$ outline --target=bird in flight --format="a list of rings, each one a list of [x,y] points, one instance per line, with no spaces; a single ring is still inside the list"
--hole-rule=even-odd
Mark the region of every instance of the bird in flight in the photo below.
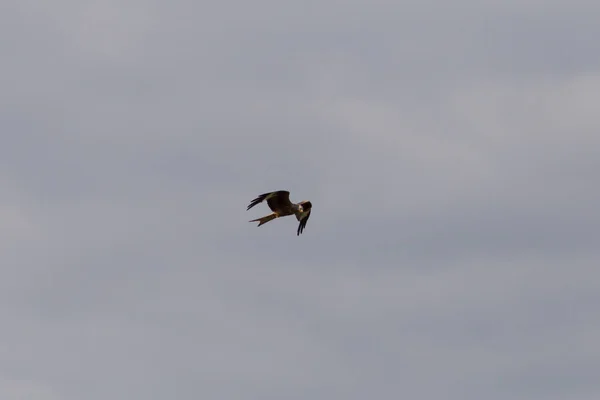
[[[291,202],[289,198],[290,191],[281,190],[268,193],[261,194],[251,202],[247,209],[248,210],[260,203],[266,200],[269,207],[273,212],[273,213],[263,217],[249,221],[250,222],[259,222],[258,227],[276,218],[292,215],[295,215],[298,221],[300,221],[297,232],[297,236],[301,234],[310,216],[312,205],[310,201],[302,201],[296,204]]]

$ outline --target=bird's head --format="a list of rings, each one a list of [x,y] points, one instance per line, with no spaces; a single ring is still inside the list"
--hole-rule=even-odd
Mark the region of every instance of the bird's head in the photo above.
[[[307,211],[311,209],[312,207],[312,205],[310,201],[305,200],[298,203],[300,205],[301,211]]]

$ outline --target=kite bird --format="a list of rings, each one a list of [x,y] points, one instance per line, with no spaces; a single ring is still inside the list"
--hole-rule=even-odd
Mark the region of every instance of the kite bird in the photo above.
[[[292,215],[295,215],[298,221],[300,221],[297,232],[297,235],[301,235],[310,216],[312,205],[310,201],[302,201],[296,204],[291,202],[289,198],[290,191],[281,190],[268,193],[261,194],[251,202],[247,209],[248,210],[258,204],[266,200],[269,207],[273,212],[272,214],[256,219],[249,221],[250,222],[259,222],[258,227],[276,218]]]

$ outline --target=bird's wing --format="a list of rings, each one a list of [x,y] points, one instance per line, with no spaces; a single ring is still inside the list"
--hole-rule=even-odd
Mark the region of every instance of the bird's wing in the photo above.
[[[292,204],[289,198],[290,191],[279,190],[281,191],[276,191],[262,194],[253,200],[247,208],[247,210],[262,202],[266,200],[269,207],[272,211],[277,211],[287,207],[291,207]]]
[[[311,210],[310,208],[308,211],[303,212],[301,216],[300,217],[300,221],[297,232],[297,236],[299,236],[303,231],[310,216]]]

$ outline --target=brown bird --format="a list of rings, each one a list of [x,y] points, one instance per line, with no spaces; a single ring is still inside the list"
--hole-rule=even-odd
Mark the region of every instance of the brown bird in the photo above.
[[[290,191],[281,190],[262,194],[253,200],[247,208],[247,210],[266,200],[269,207],[274,213],[248,222],[259,222],[258,227],[276,218],[292,215],[295,215],[298,221],[300,221],[297,232],[297,236],[302,233],[311,213],[312,205],[310,201],[302,201],[296,204],[291,202],[289,198]]]

